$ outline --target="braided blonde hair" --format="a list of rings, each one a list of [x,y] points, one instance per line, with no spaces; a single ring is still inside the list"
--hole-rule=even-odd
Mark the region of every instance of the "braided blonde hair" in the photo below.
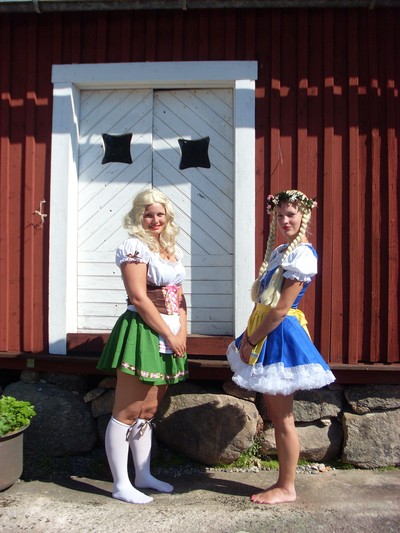
[[[260,267],[258,277],[254,282],[251,291],[251,297],[254,302],[258,302],[261,278],[267,269],[268,265],[274,246],[276,238],[277,215],[275,209],[276,206],[280,206],[285,203],[295,204],[302,213],[302,219],[298,234],[290,244],[282,255],[280,264],[272,276],[267,288],[261,293],[260,298],[261,303],[275,308],[281,296],[281,289],[283,278],[283,271],[282,264],[290,254],[302,240],[306,233],[309,222],[311,218],[311,211],[317,205],[315,200],[309,198],[302,192],[295,190],[287,190],[276,194],[275,196],[271,195],[267,197],[267,212],[273,215],[270,226],[270,230],[266,250],[263,261]]]

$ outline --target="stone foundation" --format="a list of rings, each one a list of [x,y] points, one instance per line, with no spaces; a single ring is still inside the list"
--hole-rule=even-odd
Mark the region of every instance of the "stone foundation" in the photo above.
[[[320,390],[295,393],[294,412],[301,445],[301,457],[316,462],[338,459],[361,468],[396,466],[400,465],[400,387],[396,385],[333,385]],[[231,382],[198,384],[190,381],[171,386],[157,414],[156,439],[169,448],[205,465],[231,464],[257,440],[262,455],[266,457],[276,455],[274,435],[261,395],[240,389]],[[6,385],[3,394],[34,403],[37,414],[25,435],[25,446],[33,453],[44,453],[54,456],[81,454],[89,452],[104,441],[105,428],[110,417],[114,400],[115,378],[98,378],[97,386],[89,386],[86,376],[54,374],[23,371],[19,381]]]

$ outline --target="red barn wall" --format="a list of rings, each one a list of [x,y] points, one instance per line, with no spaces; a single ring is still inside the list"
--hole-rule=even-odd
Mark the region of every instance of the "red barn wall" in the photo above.
[[[399,363],[399,196],[398,192],[400,113],[399,103],[400,67],[400,9],[248,9],[135,11],[0,15],[0,232],[0,351],[42,352],[47,350],[49,229],[49,209],[52,102],[51,66],[55,64],[156,61],[258,60],[259,69],[256,93],[256,264],[261,263],[269,223],[264,208],[266,194],[288,188],[298,188],[318,199],[318,208],[312,228],[312,241],[318,250],[320,272],[304,305],[314,339],[326,359],[333,363]],[[38,211],[42,199],[45,214],[43,226]]]

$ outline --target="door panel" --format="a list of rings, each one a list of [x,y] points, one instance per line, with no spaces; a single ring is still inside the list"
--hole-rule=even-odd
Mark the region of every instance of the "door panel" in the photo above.
[[[154,98],[154,130],[153,184],[170,197],[175,206],[177,221],[182,229],[177,240],[187,257],[187,280],[184,287],[190,305],[188,315],[190,333],[228,335],[233,334],[233,168],[232,93],[229,89],[207,90],[195,90],[156,91]],[[195,140],[210,136],[209,157],[212,168],[197,167],[179,170],[181,154],[178,139]]]
[[[126,297],[119,271],[114,262],[116,248],[127,236],[126,230],[122,228],[124,215],[130,210],[133,197],[144,188],[152,186],[152,151],[151,147],[153,94],[151,90],[97,90],[95,91],[81,91],[79,155],[78,242],[78,331],[94,330],[99,331],[111,329],[116,319],[126,306]],[[118,163],[101,164],[104,154],[102,133],[118,135],[132,133],[131,148],[132,164]]]
[[[82,91],[80,114],[78,248],[78,331],[101,331],[111,329],[116,319],[125,309],[125,293],[118,268],[114,264],[115,248],[128,236],[122,226],[124,215],[130,210],[132,198],[144,188],[153,186],[165,192],[173,202],[177,221],[181,228],[177,243],[183,251],[187,277],[184,289],[187,296],[188,306],[189,333],[228,335],[233,333],[233,168],[232,91],[228,89],[211,90],[126,90]],[[181,155],[178,138],[193,139],[210,136],[209,154],[211,169],[199,168],[179,169]],[[132,133],[131,150],[133,164],[117,163],[101,164],[103,153],[102,133],[116,134]]]

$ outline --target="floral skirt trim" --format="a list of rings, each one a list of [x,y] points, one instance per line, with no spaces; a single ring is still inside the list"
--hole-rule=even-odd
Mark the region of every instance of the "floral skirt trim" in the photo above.
[[[175,383],[181,379],[178,378],[187,377],[189,373],[187,370],[177,372],[175,375],[171,375],[154,372],[150,372],[135,368],[135,367],[125,362],[121,363],[121,371],[130,371],[126,373],[132,373],[138,376],[144,380],[149,380],[153,381],[158,380],[162,380],[168,383]]]
[[[175,357],[171,354],[160,353],[158,334],[151,329],[142,319],[138,313],[127,310],[117,321],[105,346],[97,366],[99,370],[110,371],[118,369],[125,373],[137,376],[142,381],[154,385],[173,384],[186,379],[188,375],[188,365],[186,356],[182,358]]]

